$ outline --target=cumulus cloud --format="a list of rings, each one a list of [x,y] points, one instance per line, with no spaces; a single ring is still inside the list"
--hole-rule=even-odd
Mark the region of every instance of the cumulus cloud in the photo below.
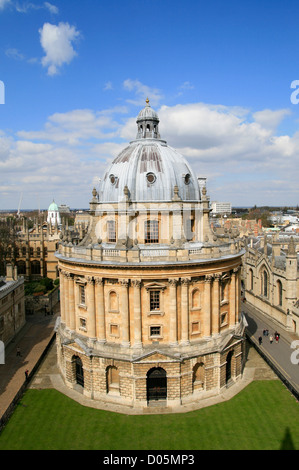
[[[187,158],[198,176],[207,177],[208,194],[212,200],[229,201],[234,205],[283,205],[298,204],[298,171],[299,131],[292,135],[279,135],[273,130],[282,117],[289,115],[285,110],[262,110],[253,114],[249,110],[201,103],[193,103],[184,105],[166,106],[155,109],[159,114],[161,138]],[[50,116],[41,131],[21,131],[13,137],[0,130],[0,197],[14,197],[16,202],[12,207],[16,207],[21,189],[29,197],[34,190],[42,195],[45,208],[54,194],[58,202],[70,204],[74,207],[88,207],[92,188],[103,175],[106,167],[136,135],[136,115],[126,115],[127,109],[123,107],[97,111],[86,109],[78,109],[63,113],[56,113]]]
[[[48,69],[48,75],[52,76],[58,74],[61,67],[65,64],[69,64],[77,54],[72,44],[80,37],[80,33],[75,26],[72,26],[67,23],[60,22],[57,26],[49,23],[45,23],[42,28],[39,29],[41,46],[45,52],[45,55],[42,59],[42,65]]]

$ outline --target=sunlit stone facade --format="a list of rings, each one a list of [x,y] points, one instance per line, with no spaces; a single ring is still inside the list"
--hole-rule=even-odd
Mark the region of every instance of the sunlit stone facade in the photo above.
[[[58,365],[66,384],[91,398],[136,407],[146,407],[154,401],[170,406],[199,401],[203,398],[218,394],[228,384],[232,385],[242,377],[244,326],[240,313],[240,269],[243,250],[238,238],[220,238],[211,230],[209,222],[210,205],[205,186],[201,187],[187,161],[161,139],[158,128],[159,118],[147,102],[137,119],[137,136],[114,161],[107,170],[98,189],[93,190],[90,206],[89,232],[77,246],[62,240],[57,255],[60,274],[61,296],[61,318],[57,330]]]

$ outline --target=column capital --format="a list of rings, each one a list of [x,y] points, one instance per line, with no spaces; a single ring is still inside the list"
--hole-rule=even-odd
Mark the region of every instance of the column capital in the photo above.
[[[213,275],[207,275],[205,276],[205,280],[204,282],[208,283],[212,283],[213,279]]]
[[[135,279],[131,280],[131,285],[132,283],[133,287],[140,288],[141,286],[141,281],[142,283],[141,279]]]
[[[128,287],[129,283],[129,279],[119,279],[118,281],[121,286]]]
[[[170,286],[175,287],[176,287],[178,283],[178,279],[174,279],[170,278],[172,279],[168,279],[168,282]]]
[[[94,284],[94,280],[93,277],[89,276],[88,276],[85,278],[87,282],[87,284],[92,285]]]
[[[95,285],[104,285],[104,279],[102,278],[95,277],[97,278],[94,278]]]
[[[181,278],[181,284],[185,286],[188,286],[190,284],[191,280],[191,278]]]

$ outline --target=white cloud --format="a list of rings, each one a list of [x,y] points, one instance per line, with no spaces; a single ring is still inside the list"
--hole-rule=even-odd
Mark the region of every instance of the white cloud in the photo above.
[[[253,114],[253,117],[257,123],[258,123],[265,128],[270,129],[274,131],[285,117],[291,114],[291,111],[288,109],[275,110],[265,109],[266,110],[259,111]]]
[[[135,99],[128,99],[127,102],[136,105],[141,106],[145,106],[145,101],[148,97],[151,105],[156,106],[159,104],[163,97],[160,90],[145,85],[138,80],[126,79],[123,84],[125,90],[135,93]]]
[[[170,107],[166,105],[157,110],[160,120],[161,138],[167,140],[168,144],[186,157],[197,175],[207,177],[208,194],[212,200],[229,201],[234,205],[289,205],[298,203],[298,173],[299,131],[293,135],[276,135],[273,130],[274,122],[288,114],[283,110],[273,110],[273,116],[277,117],[271,121],[269,109],[252,114],[246,109],[221,106],[202,103],[193,103]],[[14,137],[0,131],[0,198],[14,200],[12,207],[17,207],[20,191],[31,198],[31,208],[36,200],[35,193],[41,194],[41,206],[47,207],[53,196],[60,203],[66,203],[74,207],[88,207],[93,186],[103,175],[106,167],[136,135],[136,116],[128,118],[123,122],[127,108],[113,108],[100,111],[81,109],[51,115],[40,131],[21,131]],[[264,118],[265,128],[260,118]],[[258,122],[253,118],[256,114]]]
[[[50,11],[50,13],[54,14],[58,14],[59,10],[56,6],[48,2],[44,2],[44,6]]]
[[[0,0],[0,10],[2,10],[11,3],[11,0]]]
[[[49,23],[45,23],[42,28],[39,29],[41,46],[44,50],[46,55],[42,59],[42,65],[48,68],[48,75],[56,75],[64,64],[69,64],[77,54],[73,47],[73,42],[77,40],[80,36],[80,33],[75,26],[71,26],[67,23],[60,22],[57,26]]]

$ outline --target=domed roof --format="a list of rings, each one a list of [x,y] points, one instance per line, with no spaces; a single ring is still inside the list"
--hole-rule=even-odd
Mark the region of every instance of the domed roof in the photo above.
[[[138,129],[137,138],[128,145],[114,160],[106,172],[99,188],[99,196],[100,202],[117,202],[124,199],[124,192],[127,192],[131,201],[144,202],[159,201],[168,202],[178,197],[183,201],[200,201],[200,189],[196,176],[185,158],[174,149],[168,146],[166,142],[160,139],[158,128],[159,119],[157,113],[149,106],[148,99],[147,104],[139,114],[137,119]]]
[[[147,98],[146,102],[146,106],[139,112],[137,119],[137,123],[142,120],[155,120],[159,122],[158,114],[153,110],[149,104],[149,100]]]
[[[58,212],[59,210],[57,205],[54,201],[53,199],[53,201],[50,205],[48,209],[48,211],[56,211]]]

